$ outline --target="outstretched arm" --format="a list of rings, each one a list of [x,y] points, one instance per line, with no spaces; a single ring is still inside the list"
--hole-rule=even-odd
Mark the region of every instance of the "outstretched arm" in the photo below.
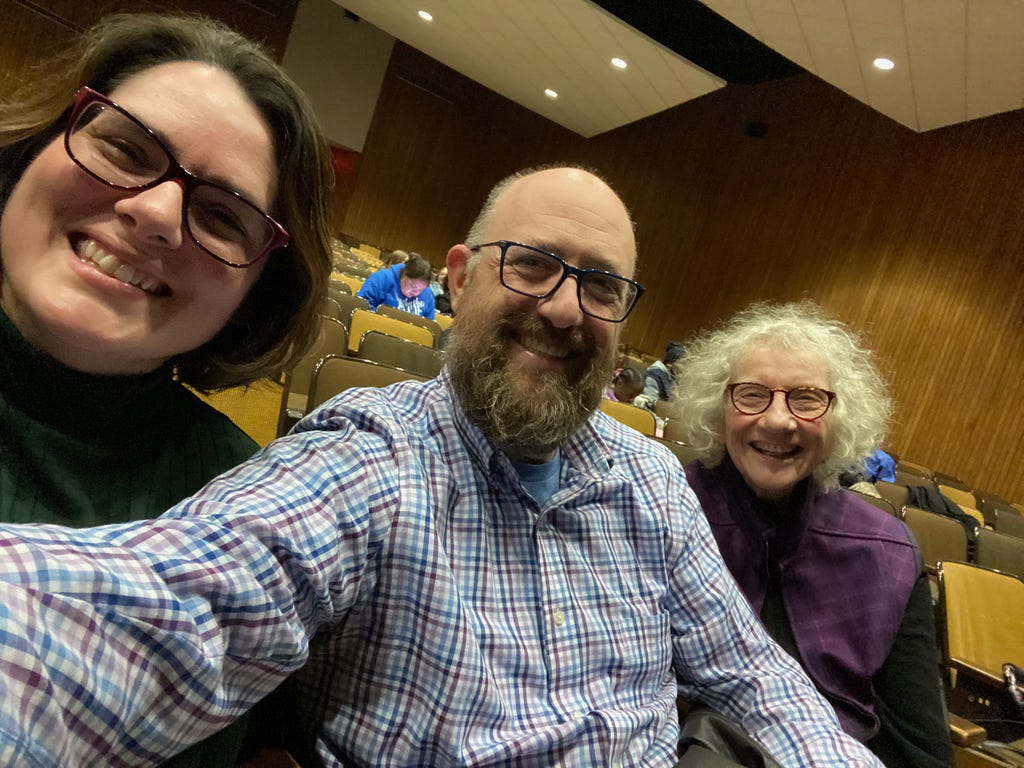
[[[311,634],[343,616],[355,599],[371,539],[371,516],[397,494],[382,468],[391,460],[385,442],[348,429],[300,434],[279,441],[157,520],[82,530],[45,526],[3,526],[0,536],[0,764],[54,766],[126,765],[160,761],[209,734],[246,710],[304,662]]]

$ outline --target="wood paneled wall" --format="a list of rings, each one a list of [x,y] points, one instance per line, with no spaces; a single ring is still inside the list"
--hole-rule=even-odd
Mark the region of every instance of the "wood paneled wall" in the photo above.
[[[199,13],[221,20],[254,39],[263,42],[281,60],[298,0],[141,0],[102,0],[86,2],[78,0],[0,0],[0,29],[3,35],[3,43],[0,47],[0,73],[17,77],[30,65],[37,63],[105,15],[114,12],[163,12],[170,11]]]
[[[470,82],[412,50],[397,45],[347,209],[339,211],[339,228],[368,242],[419,250],[439,265],[448,246],[462,239],[490,185],[510,171],[534,164],[568,159],[599,167],[623,195],[637,222],[640,248],[639,278],[650,289],[623,332],[626,342],[659,354],[669,338],[685,339],[757,299],[784,301],[810,297],[867,336],[891,385],[897,407],[888,449],[1016,501],[1024,496],[1024,110],[916,135],[810,75],[754,86],[735,86],[586,141]],[[767,124],[763,139],[746,135],[752,120]]]

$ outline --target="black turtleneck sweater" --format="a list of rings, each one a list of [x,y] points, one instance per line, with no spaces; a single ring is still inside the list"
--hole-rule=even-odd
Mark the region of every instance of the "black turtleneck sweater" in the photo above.
[[[155,517],[204,485],[207,481],[251,456],[258,446],[227,418],[174,381],[169,365],[142,376],[97,376],[72,370],[28,344],[5,314],[0,311],[0,522],[45,522],[81,527]]]
[[[82,527],[155,517],[202,487],[206,482],[250,457],[259,446],[231,421],[173,380],[170,365],[141,376],[97,376],[72,370],[30,345],[5,314],[0,310],[0,522],[51,523]],[[234,766],[248,718],[244,718],[164,764],[166,768],[208,768]]]

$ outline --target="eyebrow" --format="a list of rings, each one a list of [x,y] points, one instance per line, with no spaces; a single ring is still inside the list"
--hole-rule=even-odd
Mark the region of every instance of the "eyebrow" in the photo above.
[[[202,181],[212,183],[229,191],[234,192],[255,205],[262,211],[268,211],[271,204],[258,202],[259,198],[250,192],[240,188],[231,180],[218,175],[209,176],[197,173],[180,162],[178,149],[168,135],[163,131],[129,111],[138,120],[160,141],[163,146],[171,155],[176,162]]]
[[[622,276],[621,274],[614,269],[610,259],[597,255],[586,253],[581,260],[581,269],[594,269]],[[550,242],[542,241],[533,241],[523,244],[546,251],[561,258],[566,261],[569,261]]]

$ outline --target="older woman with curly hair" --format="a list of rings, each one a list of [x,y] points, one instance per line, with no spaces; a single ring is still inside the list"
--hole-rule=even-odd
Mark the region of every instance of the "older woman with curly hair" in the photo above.
[[[702,505],[727,566],[773,637],[798,661],[833,706],[845,731],[865,743],[888,766],[947,767],[951,755],[948,728],[937,665],[934,620],[927,575],[915,542],[902,522],[839,487],[839,473],[864,459],[885,435],[892,405],[871,353],[845,325],[824,316],[817,306],[808,301],[792,304],[756,303],[692,344],[677,388],[676,415],[686,426],[689,441],[702,455],[685,470]]]

